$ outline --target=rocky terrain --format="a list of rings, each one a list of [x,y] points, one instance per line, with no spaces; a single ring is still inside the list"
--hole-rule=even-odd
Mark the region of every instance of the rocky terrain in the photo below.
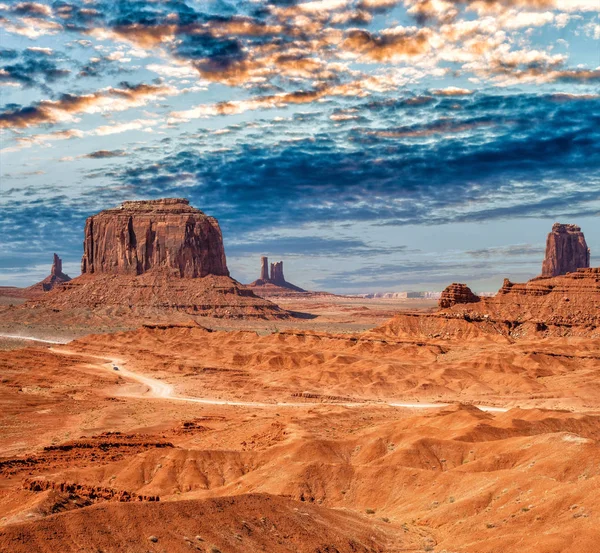
[[[390,337],[378,332],[348,335],[288,331],[261,337],[252,332],[211,331],[195,326],[152,325],[136,331],[86,337],[65,346],[31,347],[0,353],[2,411],[0,449],[0,551],[117,551],[122,550],[232,552],[285,551],[443,552],[494,553],[498,551],[593,553],[599,537],[600,434],[599,341],[582,338],[512,340],[487,334],[469,339]]]
[[[89,271],[21,307],[6,308],[4,313],[24,316],[20,332],[40,330],[31,321],[50,312],[65,316],[64,328],[72,330],[75,316],[83,329],[92,316],[106,324],[101,333],[84,335],[68,343],[47,343],[11,335],[0,339],[0,552],[102,552],[305,553],[495,553],[514,550],[530,553],[595,553],[600,535],[600,303],[600,269],[588,268],[518,284],[506,280],[495,297],[477,297],[466,284],[453,283],[442,293],[438,309],[400,302],[297,293],[277,299],[298,317],[276,320],[261,318],[266,302],[225,275],[181,276],[187,271],[201,271],[207,265],[174,253],[173,231],[150,240],[164,255],[139,244],[140,222],[134,225],[135,240],[119,231],[122,257],[94,253],[83,259]],[[194,316],[191,306],[231,310],[224,318]],[[139,312],[139,328],[114,332],[115,322]],[[127,228],[105,221],[100,237]],[[255,305],[254,317],[232,319]],[[197,236],[192,225],[182,248]],[[222,319],[222,328],[200,324]],[[157,320],[142,322],[152,312]]]

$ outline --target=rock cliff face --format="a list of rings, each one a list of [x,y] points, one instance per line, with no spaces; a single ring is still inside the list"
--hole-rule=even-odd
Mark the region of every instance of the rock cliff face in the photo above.
[[[562,275],[576,271],[580,268],[586,268],[590,267],[590,251],[587,246],[585,239],[580,227],[575,225],[555,223],[547,238],[546,253],[542,268],[542,277],[552,277]]]
[[[449,308],[455,305],[460,304],[476,303],[480,301],[480,298],[472,292],[470,288],[465,284],[457,283],[453,283],[446,288],[442,293],[439,302],[440,309]]]
[[[149,201],[136,201],[124,202],[119,208],[106,210],[87,219],[85,227],[84,250],[82,261],[82,274],[140,275],[149,272],[165,272],[178,278],[197,278],[209,275],[229,276],[221,233],[217,220],[188,205],[188,200],[175,198]]]

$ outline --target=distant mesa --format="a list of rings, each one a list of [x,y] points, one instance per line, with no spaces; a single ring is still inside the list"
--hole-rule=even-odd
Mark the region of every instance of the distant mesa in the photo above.
[[[545,258],[542,267],[542,277],[554,277],[577,271],[579,268],[590,268],[590,251],[586,243],[584,235],[579,226],[571,224],[567,224],[555,223],[547,238]]]
[[[259,297],[229,276],[221,231],[216,219],[189,205],[188,199],[170,198],[158,200],[124,202],[120,207],[103,211],[88,218],[85,225],[81,276],[61,283],[39,299],[34,307],[47,308],[53,311],[81,313],[82,307],[103,317],[119,315],[125,321],[136,319],[159,321],[167,318],[177,323],[177,317],[204,316],[231,318],[288,318],[290,314],[269,301]],[[63,277],[60,260],[56,257],[52,277],[56,282]]]
[[[274,262],[270,264],[270,275],[269,272],[269,266],[268,257],[264,256],[261,259],[261,263],[260,278],[247,286],[253,288],[271,288],[276,287],[284,290],[303,293],[305,290],[286,281],[284,276],[283,267],[283,261]]]

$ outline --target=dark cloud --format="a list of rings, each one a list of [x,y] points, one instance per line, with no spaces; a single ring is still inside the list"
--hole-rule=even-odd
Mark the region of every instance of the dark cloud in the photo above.
[[[6,82],[18,83],[25,87],[37,87],[48,93],[50,92],[49,85],[70,75],[72,71],[63,65],[67,60],[49,49],[31,47],[19,52],[12,50],[0,50],[0,59],[8,59],[12,62],[0,66],[0,83]]]
[[[49,6],[42,3],[34,2],[14,2],[8,5],[8,11],[16,15],[37,18],[47,18],[52,14],[52,10]]]
[[[118,157],[122,157],[127,155],[124,150],[98,150],[85,155],[84,157],[92,159],[101,159]]]
[[[12,49],[0,48],[0,59],[3,60],[10,60],[15,59],[19,57],[19,52],[16,50]]]
[[[378,131],[367,133],[350,120],[336,130],[314,131],[312,136],[286,140],[287,133],[295,130],[295,123],[277,130],[213,153],[209,147],[202,154],[195,148],[174,148],[162,158],[114,172],[110,177],[143,195],[178,194],[181,186],[199,205],[214,205],[226,227],[238,230],[264,228],[313,222],[368,221],[378,224],[431,224],[455,221],[469,221],[564,213],[584,213],[592,202],[600,200],[600,100],[590,100],[585,111],[575,102],[556,102],[548,95],[481,95],[439,100],[417,106],[407,105],[405,99],[372,101],[347,106],[355,113],[377,119]],[[423,121],[408,128],[395,125],[405,119],[406,109]],[[448,134],[445,140],[414,140],[444,131]],[[462,110],[450,109],[448,102],[461,102]],[[561,180],[573,183],[569,189],[561,190]],[[329,111],[322,111],[318,117],[329,122]],[[445,119],[434,122],[442,114]]]

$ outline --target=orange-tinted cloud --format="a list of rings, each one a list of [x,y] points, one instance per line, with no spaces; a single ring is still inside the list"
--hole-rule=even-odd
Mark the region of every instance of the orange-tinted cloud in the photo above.
[[[86,113],[107,113],[126,110],[132,107],[141,106],[154,99],[175,94],[179,92],[169,86],[141,84],[139,85],[128,85],[117,88],[110,87],[90,94],[82,95],[65,94],[57,100],[43,100],[31,106],[12,109],[0,113],[0,128],[25,128],[45,124],[53,124],[72,120],[76,115]]]
[[[373,34],[365,30],[357,29],[350,30],[343,44],[343,48],[369,60],[380,62],[390,61],[399,58],[411,58],[428,53],[431,49],[430,39],[433,33],[430,29],[424,28],[419,29],[399,27],[385,31],[378,35]]]

